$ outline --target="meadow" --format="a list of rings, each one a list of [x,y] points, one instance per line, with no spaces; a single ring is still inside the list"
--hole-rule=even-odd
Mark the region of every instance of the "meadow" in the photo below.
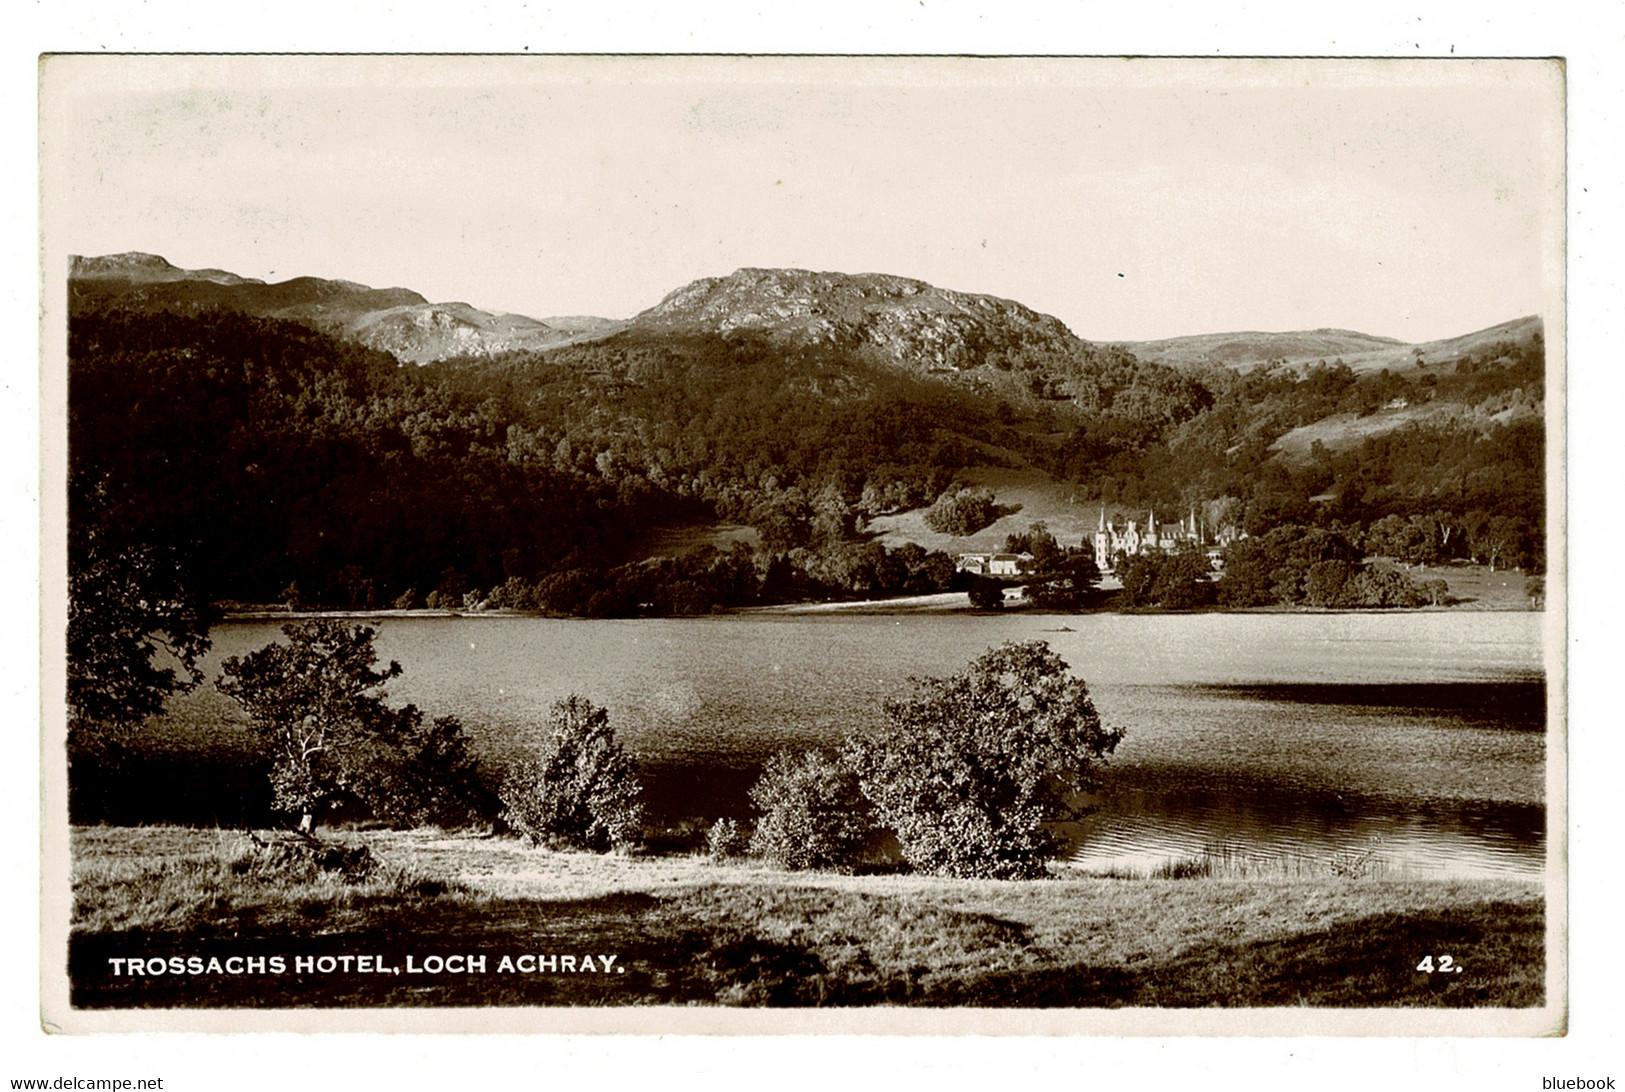
[[[1330,860],[1322,872],[1228,875],[1222,863],[1116,879],[1057,865],[1048,880],[1012,882],[776,871],[745,860],[552,852],[493,835],[344,830],[323,833],[340,846],[364,843],[377,860],[371,875],[351,881],[315,868],[278,865],[244,833],[173,827],[83,827],[73,830],[73,923],[68,952],[73,1005],[83,1008],[628,1005],[1105,1007],[1298,1006],[1538,1006],[1544,1002],[1544,900],[1540,884],[1520,880],[1422,881],[1361,875]],[[233,957],[284,957],[285,974],[113,974],[110,959]],[[367,955],[396,972],[452,955],[486,956],[484,973],[345,973],[295,969],[297,957]],[[554,955],[558,970],[501,974],[501,959]],[[1426,955],[1452,957],[1453,974],[1417,970]]]

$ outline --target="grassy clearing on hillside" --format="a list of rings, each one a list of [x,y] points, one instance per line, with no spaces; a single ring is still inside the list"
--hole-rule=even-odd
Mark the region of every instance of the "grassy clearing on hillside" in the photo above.
[[[1364,416],[1352,413],[1336,414],[1293,429],[1281,436],[1270,446],[1284,455],[1299,459],[1310,458],[1313,445],[1320,441],[1329,451],[1338,452],[1355,450],[1369,438],[1382,435],[1415,424],[1439,425],[1463,415],[1466,407],[1450,404],[1423,404],[1393,409],[1386,409]]]
[[[268,1007],[346,1005],[610,1005],[682,1003],[758,1005],[1209,1006],[1315,1005],[1532,1006],[1543,1001],[1543,901],[1539,886],[1511,881],[1433,882],[1330,878],[1266,880],[1061,878],[1028,882],[958,881],[921,877],[794,874],[699,859],[551,853],[511,839],[434,833],[335,833],[337,841],[365,841],[382,861],[376,876],[358,885],[255,874],[241,865],[249,845],[242,836],[173,828],[83,828],[73,832],[75,911],[69,958],[74,1004],[81,1007]],[[287,973],[113,976],[109,958],[284,956]],[[397,970],[439,954],[485,955],[485,973],[328,973],[293,970],[295,957],[366,954]],[[526,954],[617,957],[606,971],[497,972],[501,958]],[[1414,969],[1426,953],[1452,955],[1465,972],[1447,976]]]
[[[868,527],[890,549],[912,541],[932,550],[941,550],[953,556],[963,553],[1002,550],[1007,535],[1027,532],[1033,522],[1042,521],[1063,545],[1076,546],[1094,534],[1098,522],[1099,506],[1074,500],[1075,487],[1057,482],[1041,470],[986,467],[967,469],[962,476],[973,485],[991,488],[999,505],[1017,509],[981,531],[967,537],[935,532],[925,524],[923,508],[874,519]]]

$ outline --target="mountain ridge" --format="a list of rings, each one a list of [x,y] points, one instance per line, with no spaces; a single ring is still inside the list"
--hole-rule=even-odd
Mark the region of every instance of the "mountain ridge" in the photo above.
[[[1187,371],[1216,367],[1242,372],[1283,362],[1296,368],[1340,359],[1358,372],[1405,368],[1422,361],[1462,356],[1497,340],[1522,340],[1542,330],[1539,316],[1525,316],[1455,337],[1419,343],[1335,327],[1295,331],[1231,331],[1143,341],[1091,341],[1074,332],[1063,321],[1008,298],[941,288],[916,278],[884,273],[848,273],[791,268],[743,267],[729,274],[696,278],[627,320],[577,315],[546,319],[482,309],[465,302],[433,303],[407,287],[374,288],[353,281],[304,276],[273,283],[219,269],[184,269],[153,253],[135,252],[70,259],[69,284],[77,305],[183,309],[226,308],[264,317],[296,321],[414,364],[556,348],[627,334],[635,336],[759,334],[780,347],[835,347],[910,371],[943,374],[975,372],[988,362],[1007,369],[1011,360],[1064,358],[1108,344],[1148,361]]]
[[[1365,526],[1390,517],[1446,520],[1455,541],[1494,520],[1538,558],[1545,480],[1545,353],[1537,319],[1521,319],[1423,347],[1364,339],[1408,366],[1179,369],[1076,336],[1065,324],[1011,301],[944,290],[910,278],[750,269],[685,285],[629,321],[502,317],[459,302],[430,305],[415,293],[305,277],[272,286],[190,275],[151,255],[117,255],[75,263],[68,328],[73,471],[81,511],[137,520],[156,540],[189,550],[214,597],[269,603],[286,588],[326,603],[452,602],[518,580],[525,594],[561,613],[639,612],[655,593],[603,574],[653,555],[639,552],[660,527],[753,527],[772,596],[875,589],[885,567],[870,547],[914,545],[929,508],[965,483],[997,487],[1009,534],[1036,517],[1075,539],[1089,530],[1077,507],[1182,511],[1211,502],[1251,535],[1288,525]],[[501,322],[519,345],[566,337],[539,351],[470,353]],[[462,357],[419,370],[401,363],[446,351]]]

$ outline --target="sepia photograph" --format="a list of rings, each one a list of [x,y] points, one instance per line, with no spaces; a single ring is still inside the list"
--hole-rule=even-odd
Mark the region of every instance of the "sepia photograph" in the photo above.
[[[40,62],[43,511],[41,1004],[50,1030],[805,1032],[1561,1036],[1568,1020],[1565,390],[1565,66],[1554,59],[1471,59],[50,54]]]

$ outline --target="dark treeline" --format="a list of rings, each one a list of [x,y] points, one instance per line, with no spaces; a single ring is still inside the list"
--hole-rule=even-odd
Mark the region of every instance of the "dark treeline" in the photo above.
[[[500,580],[505,569],[614,548],[631,529],[663,513],[658,497],[616,493],[599,479],[518,464],[502,455],[499,422],[454,395],[424,384],[387,355],[356,348],[291,325],[225,314],[195,320],[162,314],[77,316],[70,331],[70,519],[92,521],[184,552],[190,577],[214,598],[374,605],[410,587]]]
[[[567,588],[581,576],[609,593],[599,606],[616,611],[695,607],[694,571],[718,566],[708,553],[676,563],[681,572],[628,565],[639,535],[656,524],[719,518],[750,522],[762,535],[753,591],[736,577],[701,580],[714,606],[761,600],[791,588],[868,594],[900,587],[945,587],[952,568],[860,541],[857,526],[868,515],[930,500],[965,460],[959,437],[993,425],[968,395],[895,374],[843,366],[812,353],[787,357],[750,338],[596,345],[536,356],[415,368],[293,325],[235,315],[114,312],[75,315],[70,330],[70,435],[71,521],[101,529],[103,540],[161,546],[181,558],[189,580],[212,599],[360,607],[484,597],[494,589],[553,587],[547,608],[573,613],[588,606]]]

